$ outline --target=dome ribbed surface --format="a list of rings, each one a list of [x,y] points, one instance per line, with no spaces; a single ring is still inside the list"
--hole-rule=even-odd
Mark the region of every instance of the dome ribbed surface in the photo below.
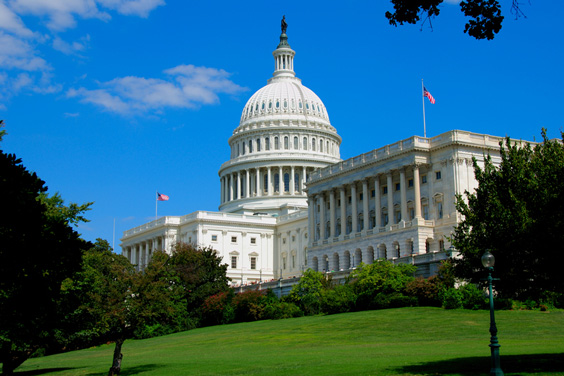
[[[311,117],[316,117],[329,122],[328,113],[323,103],[317,95],[310,89],[302,85],[300,80],[296,78],[281,77],[271,79],[267,85],[257,91],[248,101],[243,110],[241,118],[241,123],[250,120],[258,120],[259,118],[275,116],[283,114],[298,115],[304,115],[306,118]]]

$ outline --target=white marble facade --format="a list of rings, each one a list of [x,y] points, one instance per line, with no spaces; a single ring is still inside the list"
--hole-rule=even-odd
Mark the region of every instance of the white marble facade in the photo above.
[[[231,151],[230,158],[219,169],[220,197],[219,212],[199,211],[183,216],[167,216],[126,231],[121,240],[122,253],[142,270],[156,249],[170,252],[174,243],[181,242],[213,247],[228,265],[228,275],[235,285],[298,276],[307,268],[323,271],[350,269],[362,262],[369,263],[381,258],[417,264],[422,275],[434,274],[438,260],[446,258],[449,244],[447,239],[458,219],[454,206],[454,195],[476,187],[471,160],[473,156],[482,161],[484,154],[498,155],[499,138],[462,131],[451,131],[432,138],[412,137],[344,161],[340,159],[341,138],[330,122],[327,109],[315,93],[303,85],[294,72],[294,52],[288,44],[286,34],[282,34],[277,49],[273,52],[275,63],[273,77],[249,99],[243,110],[239,125],[228,140]]]

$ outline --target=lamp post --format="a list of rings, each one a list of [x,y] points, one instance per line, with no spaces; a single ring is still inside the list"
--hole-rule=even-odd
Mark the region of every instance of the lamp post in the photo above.
[[[504,374],[500,366],[499,348],[500,346],[497,336],[497,329],[495,321],[494,312],[493,290],[492,285],[494,278],[492,278],[493,267],[495,263],[495,258],[491,252],[486,251],[481,258],[482,265],[488,270],[488,278],[487,278],[489,290],[490,316],[490,329],[491,337],[489,346],[491,350],[491,363],[490,376],[503,376]]]

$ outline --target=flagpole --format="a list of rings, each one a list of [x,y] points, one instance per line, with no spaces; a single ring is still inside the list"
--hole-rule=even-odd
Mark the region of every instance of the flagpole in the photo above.
[[[426,139],[426,128],[425,111],[425,104],[424,97],[425,99],[424,93],[424,89],[423,78],[422,81],[422,97],[423,113],[424,131],[424,136]]]
[[[157,201],[158,195],[158,191],[156,191],[155,196],[155,220],[157,220],[157,215],[158,199]]]

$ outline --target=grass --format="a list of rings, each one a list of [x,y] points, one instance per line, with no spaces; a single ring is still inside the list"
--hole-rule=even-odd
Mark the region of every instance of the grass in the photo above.
[[[489,330],[489,311],[446,310],[435,308],[402,308],[344,314],[236,324],[204,328],[146,340],[127,340],[123,348],[122,375],[197,376],[216,375],[465,375],[488,375],[490,366]],[[505,375],[564,375],[564,312],[512,311],[496,312],[501,348],[501,365]],[[29,360],[17,370],[16,375],[99,376],[106,375],[111,364],[113,345],[106,345],[101,347]]]

